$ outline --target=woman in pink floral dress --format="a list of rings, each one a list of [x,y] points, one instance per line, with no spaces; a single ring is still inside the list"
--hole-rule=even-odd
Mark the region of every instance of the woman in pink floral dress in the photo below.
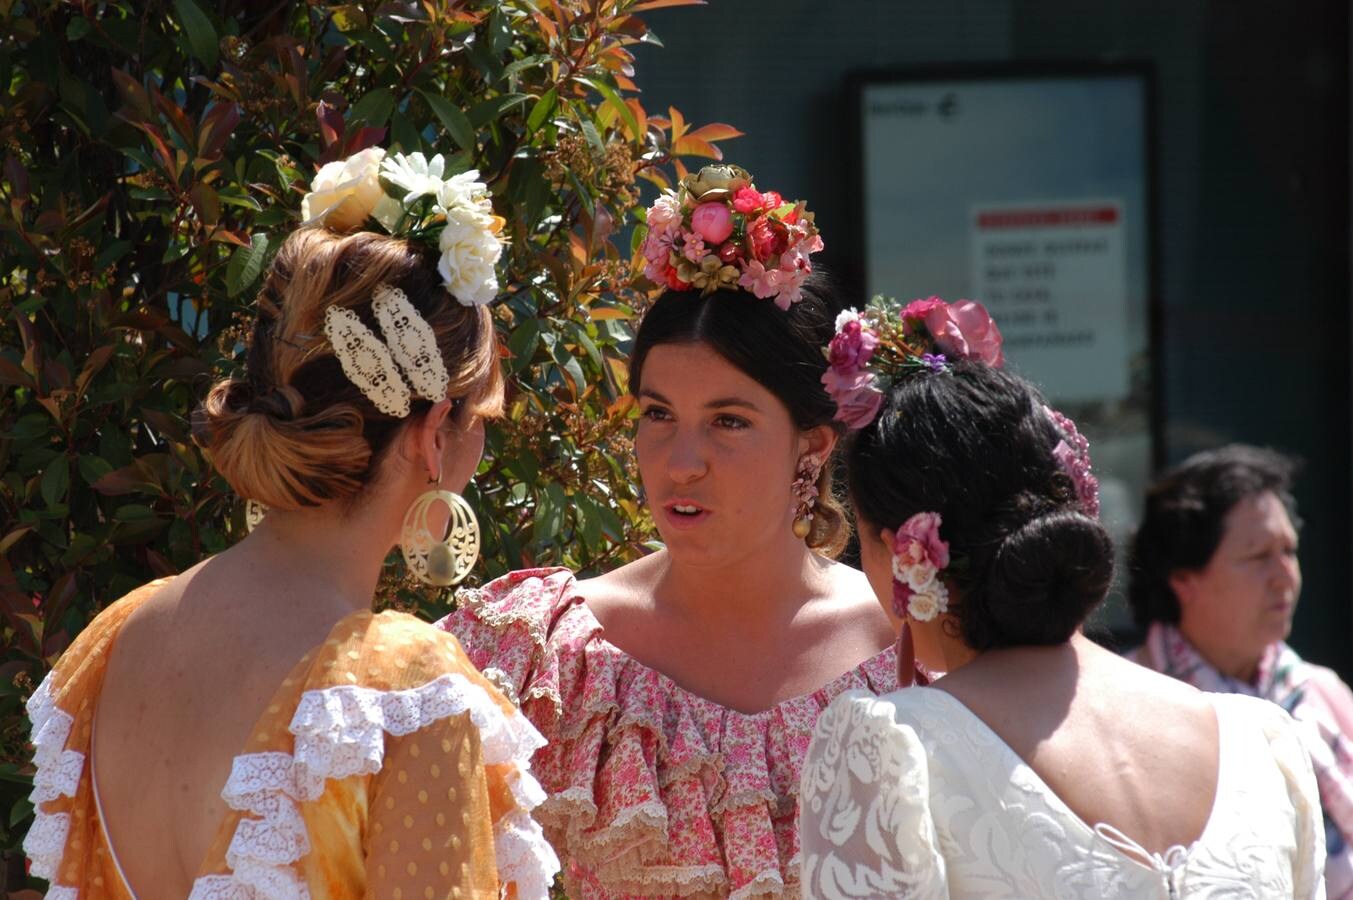
[[[898,683],[892,631],[861,573],[831,559],[846,541],[847,524],[831,493],[829,461],[842,425],[821,380],[828,367],[822,353],[840,308],[807,260],[822,244],[805,207],[756,190],[745,171],[721,165],[707,168],[658,200],[648,214],[647,275],[670,288],[645,315],[632,352],[631,387],[641,411],[635,442],[640,473],[664,548],[598,578],[580,580],[564,569],[519,571],[462,596],[459,610],[439,624],[459,637],[471,660],[517,694],[524,712],[549,740],[532,764],[549,797],[536,813],[564,863],[570,897],[670,896],[797,897],[799,854],[795,823],[802,762],[818,715],[839,694],[853,687],[886,693]]]

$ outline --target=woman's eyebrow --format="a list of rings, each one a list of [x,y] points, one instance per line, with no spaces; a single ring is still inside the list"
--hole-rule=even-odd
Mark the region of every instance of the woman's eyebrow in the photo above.
[[[706,404],[706,408],[712,409],[719,408],[735,407],[747,409],[753,411],[760,411],[760,407],[750,401],[735,397],[714,399]]]

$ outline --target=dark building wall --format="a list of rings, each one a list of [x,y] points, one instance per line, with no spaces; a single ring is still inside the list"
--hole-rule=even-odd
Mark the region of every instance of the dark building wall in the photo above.
[[[853,134],[844,84],[849,71],[967,63],[1147,61],[1156,71],[1157,280],[1161,310],[1161,458],[1172,463],[1197,450],[1232,440],[1269,445],[1297,454],[1307,462],[1296,492],[1305,524],[1301,554],[1306,583],[1292,641],[1308,657],[1353,675],[1353,479],[1353,374],[1350,370],[1349,227],[1349,8],[1347,3],[1195,2],[1136,0],[925,0],[858,0],[830,4],[805,0],[715,0],[706,8],[654,11],[649,19],[666,48],[640,50],[639,79],[650,112],[675,104],[691,122],[726,121],[748,134],[724,145],[727,155],[786,196],[808,198],[827,239],[826,264],[849,279],[856,273]]]

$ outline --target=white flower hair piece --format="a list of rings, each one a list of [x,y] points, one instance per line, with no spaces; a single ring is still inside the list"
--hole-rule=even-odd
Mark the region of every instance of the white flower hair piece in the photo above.
[[[389,349],[357,316],[351,309],[331,306],[325,312],[324,330],[345,375],[378,410],[388,415],[400,418],[406,417],[410,410],[410,390],[400,374]]]
[[[448,175],[453,165],[439,153],[427,159],[421,152],[391,153],[372,146],[343,160],[326,164],[316,176],[302,202],[303,225],[318,224],[342,233],[365,229],[380,231],[436,248],[444,288],[464,307],[490,303],[500,293],[496,267],[502,255],[501,231],[506,222],[494,213],[488,187],[475,169]]]
[[[423,398],[437,403],[446,396],[449,379],[432,327],[418,312],[401,289],[382,284],[374,290],[372,307],[391,354],[402,370],[413,392]]]
[[[405,192],[400,201],[407,207],[423,196],[438,194],[443,183],[442,177],[445,167],[445,158],[439,153],[428,159],[420,151],[408,154],[390,154],[381,162],[380,173],[383,178]]]
[[[920,622],[928,622],[940,615],[948,612],[948,592],[943,582],[936,578],[926,585],[919,591],[913,591],[907,602],[907,611],[911,618]]]

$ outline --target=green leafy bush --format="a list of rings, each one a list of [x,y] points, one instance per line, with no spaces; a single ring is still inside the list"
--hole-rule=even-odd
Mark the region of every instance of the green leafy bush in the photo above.
[[[188,417],[212,381],[238,367],[254,288],[271,255],[298,219],[299,200],[318,166],[370,146],[446,153],[453,167],[480,170],[507,225],[505,297],[495,307],[512,376],[508,422],[489,430],[487,455],[471,494],[484,528],[483,577],[533,563],[595,569],[639,553],[650,526],[638,502],[628,439],[632,409],[623,387],[630,323],[645,302],[625,245],[642,178],[663,186],[684,171],[678,155],[718,156],[715,142],[738,134],[722,124],[690,130],[677,111],[651,116],[637,101],[629,46],[654,39],[638,14],[693,0],[468,0],[464,2],[262,3],[0,0],[0,127],[4,176],[0,191],[0,552],[0,848],[9,854],[11,889],[23,881],[17,848],[30,821],[27,728],[21,703],[91,616],[137,584],[185,568],[242,536],[244,511],[189,438]],[[438,615],[450,598],[408,589],[395,565],[382,601]]]

